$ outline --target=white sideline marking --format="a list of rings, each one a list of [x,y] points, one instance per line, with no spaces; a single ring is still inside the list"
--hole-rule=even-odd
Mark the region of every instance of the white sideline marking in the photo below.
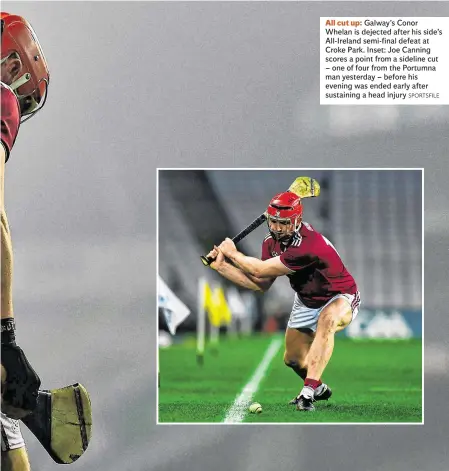
[[[282,339],[278,338],[277,339],[273,339],[265,353],[264,357],[248,383],[246,384],[241,393],[235,400],[235,401],[228,411],[223,423],[241,423],[247,411],[248,407],[262,380],[273,358],[277,353],[282,343]]]

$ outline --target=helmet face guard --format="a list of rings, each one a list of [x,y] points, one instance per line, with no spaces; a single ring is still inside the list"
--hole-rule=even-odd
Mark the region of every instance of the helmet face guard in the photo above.
[[[270,202],[265,214],[270,233],[274,239],[281,242],[288,243],[300,226],[302,219],[302,206],[300,198],[295,194],[291,192],[285,192],[275,195]],[[275,224],[286,227],[291,225],[291,230],[273,230],[272,225]]]
[[[49,81],[49,73],[47,63],[41,47],[36,35],[30,24],[22,17],[1,12],[1,65],[10,57],[13,56],[19,57],[22,64],[22,67],[18,77],[16,77],[13,83],[8,84],[17,96],[21,110],[22,122],[30,118],[39,110],[44,106],[47,97]]]

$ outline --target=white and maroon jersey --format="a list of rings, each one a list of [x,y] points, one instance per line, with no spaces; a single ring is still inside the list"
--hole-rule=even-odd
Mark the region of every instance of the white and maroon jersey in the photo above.
[[[262,261],[279,256],[282,263],[295,272],[288,275],[292,289],[297,293],[303,303],[309,308],[318,308],[324,305],[337,294],[355,294],[357,290],[356,282],[345,266],[333,245],[321,234],[314,230],[310,224],[302,222],[301,226],[287,246],[275,241],[269,234],[265,238],[262,245]]]
[[[17,97],[9,87],[2,83],[1,84],[1,142],[5,149],[6,157],[6,161],[7,161],[17,136],[20,124],[20,109]]]

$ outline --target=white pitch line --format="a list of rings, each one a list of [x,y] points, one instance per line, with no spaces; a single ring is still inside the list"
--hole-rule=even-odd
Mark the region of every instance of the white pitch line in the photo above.
[[[246,384],[241,393],[235,400],[235,401],[228,411],[223,423],[241,423],[247,411],[248,407],[262,380],[273,358],[277,353],[282,343],[282,339],[277,338],[272,340],[261,362],[248,383]]]

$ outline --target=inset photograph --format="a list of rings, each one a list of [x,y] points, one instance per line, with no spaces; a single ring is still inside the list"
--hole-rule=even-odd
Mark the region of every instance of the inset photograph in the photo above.
[[[158,423],[423,423],[423,204],[423,169],[252,169],[242,170],[158,169],[158,176],[158,403]]]

